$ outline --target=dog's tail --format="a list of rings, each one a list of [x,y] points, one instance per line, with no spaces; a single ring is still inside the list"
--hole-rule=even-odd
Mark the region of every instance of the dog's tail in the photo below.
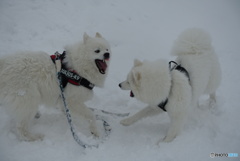
[[[192,29],[188,29],[181,33],[175,42],[174,41],[173,47],[171,53],[173,55],[179,56],[182,55],[189,55],[189,54],[193,55],[197,54],[208,53],[207,51],[211,51],[212,50],[211,39],[210,35],[205,31],[203,29],[195,28],[190,28]]]

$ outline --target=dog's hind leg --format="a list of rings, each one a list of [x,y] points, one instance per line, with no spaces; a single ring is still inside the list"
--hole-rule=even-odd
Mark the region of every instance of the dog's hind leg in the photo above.
[[[216,96],[215,92],[214,92],[210,94],[209,97],[209,107],[212,108],[215,106],[216,102]]]
[[[24,120],[26,119],[22,120],[20,121],[22,122],[18,122],[17,125],[17,133],[19,137],[20,140],[29,141],[41,140],[43,139],[43,135],[41,134],[33,134],[29,131],[28,127],[29,129],[29,127],[28,121],[30,120]]]
[[[167,134],[163,140],[165,142],[169,142],[173,140],[178,134],[181,129],[182,125],[183,124],[181,119],[175,119],[177,120],[173,120],[170,124],[170,126],[168,130]]]
[[[171,119],[170,127],[169,128],[165,137],[164,138],[159,140],[157,144],[159,144],[159,142],[170,142],[178,135],[182,128],[184,124],[185,120],[185,118],[184,118],[185,116],[178,116],[173,119]]]
[[[216,96],[215,92],[211,94],[210,95],[210,100],[214,101],[215,103],[216,101]]]
[[[128,126],[145,117],[153,116],[158,114],[162,112],[164,112],[159,108],[148,106],[132,116],[125,119],[120,122],[122,125],[127,126]]]
[[[186,109],[182,108],[184,106],[178,106],[178,109],[182,109],[179,111],[172,112],[170,111],[168,112],[170,119],[171,120],[169,128],[165,137],[164,138],[159,140],[158,143],[163,141],[164,142],[171,142],[180,132],[183,127],[185,122],[187,118],[188,112],[187,113]]]
[[[38,105],[32,106],[28,104],[19,104],[19,105],[16,109],[17,114],[16,115],[16,121],[17,135],[18,135],[20,140],[29,141],[41,140],[43,139],[43,135],[41,134],[33,134],[29,131],[29,127],[37,111]]]

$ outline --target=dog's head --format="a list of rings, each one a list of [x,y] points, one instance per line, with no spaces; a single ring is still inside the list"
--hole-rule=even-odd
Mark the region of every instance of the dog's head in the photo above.
[[[110,61],[111,53],[110,45],[108,43],[102,36],[102,35],[98,33],[93,37],[88,36],[85,32],[83,36],[83,41],[75,44],[66,46],[65,49],[66,53],[67,53],[63,63],[65,63],[66,64],[68,68],[72,68],[73,69],[81,76],[88,80],[92,83],[99,87],[103,87],[108,70]]]
[[[168,97],[170,89],[171,84],[171,80],[168,67],[168,63],[165,61],[161,61],[163,60],[152,62],[148,62],[146,61],[142,62],[138,60],[134,60],[134,65],[130,72],[128,73],[127,78],[126,80],[119,84],[119,87],[124,90],[130,90],[130,96],[135,98],[143,102],[151,105],[155,105],[159,104],[160,101],[165,99]]]
[[[85,52],[87,52],[87,56],[92,60],[95,65],[95,66],[97,69],[101,74],[105,74],[107,71],[111,55],[110,45],[108,43],[101,35],[100,33],[96,33],[96,35],[95,37],[91,37],[84,33],[83,40],[83,41],[85,48]]]
[[[142,62],[138,61],[140,60],[135,60],[134,62],[134,66],[130,72],[128,73],[127,78],[127,79],[119,84],[119,87],[123,90],[130,90],[130,96],[133,97],[138,97],[138,89],[140,85],[141,75],[141,73],[136,69],[137,67],[142,65]]]

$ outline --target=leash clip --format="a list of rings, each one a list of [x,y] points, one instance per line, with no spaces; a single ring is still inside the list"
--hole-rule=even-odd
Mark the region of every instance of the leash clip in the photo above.
[[[58,51],[56,52],[55,53],[55,65],[57,72],[60,72],[61,68],[61,58],[60,60],[61,55]]]

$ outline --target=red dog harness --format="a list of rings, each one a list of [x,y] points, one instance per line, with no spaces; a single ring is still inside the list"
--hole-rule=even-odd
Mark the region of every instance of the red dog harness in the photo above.
[[[62,87],[64,88],[66,87],[68,83],[78,86],[82,86],[81,85],[91,90],[93,89],[95,85],[91,83],[91,82],[84,78],[79,75],[78,74],[75,70],[67,68],[65,63],[63,63],[63,61],[66,55],[66,54],[65,50],[62,54],[60,54],[57,52],[53,55],[50,56],[54,64],[56,60],[61,60],[61,68],[60,73],[62,81]]]

